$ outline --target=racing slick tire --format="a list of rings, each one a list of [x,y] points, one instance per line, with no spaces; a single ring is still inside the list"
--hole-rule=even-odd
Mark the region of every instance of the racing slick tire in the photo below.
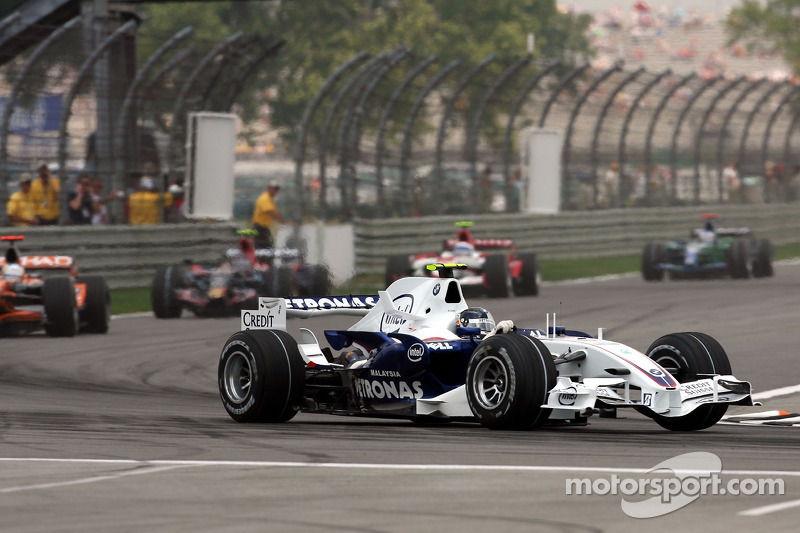
[[[238,422],[262,422],[273,423],[289,421],[298,411],[305,387],[305,367],[296,342],[288,333],[280,330],[245,330],[233,334],[222,349],[218,370],[218,385],[222,402],[229,415]]]
[[[755,254],[754,253],[755,258],[752,265],[752,273],[755,278],[772,277],[774,274],[773,262],[774,252],[774,247],[768,239],[760,239],[754,242]]]
[[[273,266],[266,272],[264,286],[265,296],[284,297],[292,297],[293,289],[294,272],[291,266]]]
[[[681,384],[702,378],[704,374],[731,374],[730,362],[724,349],[713,337],[703,333],[689,332],[665,335],[653,342],[646,352],[648,356],[670,372]],[[728,404],[706,404],[698,407],[689,414],[679,417],[667,417],[648,411],[641,411],[664,428],[673,431],[694,431],[709,428],[718,422],[727,411]]]
[[[408,276],[410,267],[408,255],[394,255],[387,258],[385,277],[385,287],[389,286],[398,279]]]
[[[557,375],[552,355],[542,342],[534,338],[513,333],[495,335],[483,341],[471,356],[467,367],[466,392],[471,411],[481,424],[489,429],[524,430],[533,429],[544,423],[552,411],[541,407],[546,404],[549,391],[555,386]]]
[[[540,274],[539,269],[538,258],[535,253],[519,254],[519,259],[522,265],[519,278],[515,279],[514,292],[516,296],[531,296],[539,294]]]
[[[331,294],[332,285],[330,273],[329,269],[324,265],[305,265],[300,267],[303,271],[302,276],[303,279],[301,283],[301,273],[299,268],[296,274],[298,296],[322,296]]]
[[[74,281],[72,277],[57,277],[44,280],[42,291],[44,309],[46,317],[43,325],[47,335],[54,337],[73,337],[77,334],[79,327],[79,316],[76,302]]]
[[[86,288],[85,304],[79,314],[80,328],[80,333],[91,333],[104,334],[108,331],[111,317],[110,308],[110,292],[107,284],[104,278],[100,276],[80,276],[76,278],[76,282],[85,284]]]
[[[506,256],[502,255],[491,255],[487,257],[483,266],[484,282],[484,286],[486,294],[489,298],[506,298],[510,296],[512,281]]]
[[[748,250],[747,244],[744,240],[736,239],[732,241],[728,251],[727,260],[729,275],[734,279],[748,279],[750,274],[748,267]]]
[[[156,317],[162,319],[167,319],[180,318],[182,311],[182,304],[178,298],[176,298],[174,291],[181,286],[181,271],[182,267],[177,265],[171,265],[167,266],[159,266],[154,275],[151,292],[151,304]]]
[[[657,267],[658,264],[664,262],[666,258],[666,254],[664,246],[660,243],[649,243],[644,246],[642,254],[641,267],[642,276],[645,281],[662,281],[664,278],[664,270]]]

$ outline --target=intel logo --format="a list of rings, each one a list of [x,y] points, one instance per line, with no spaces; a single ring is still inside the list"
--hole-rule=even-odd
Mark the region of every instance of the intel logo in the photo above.
[[[408,348],[407,354],[408,360],[414,363],[421,361],[423,355],[425,350],[423,344],[417,343]]]

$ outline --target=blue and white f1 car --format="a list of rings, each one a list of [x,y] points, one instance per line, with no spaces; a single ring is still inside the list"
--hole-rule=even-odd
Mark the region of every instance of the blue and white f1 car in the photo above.
[[[453,419],[474,421],[493,429],[532,429],[550,420],[583,422],[601,408],[633,408],[673,431],[704,430],[720,420],[730,404],[753,405],[750,383],[733,377],[726,353],[717,341],[703,333],[674,333],[659,338],[643,353],[619,343],[582,333],[548,323],[546,330],[516,328],[511,321],[495,322],[488,310],[469,307],[451,270],[464,266],[438,264],[439,278],[416,277],[399,279],[376,297],[260,298],[258,311],[242,311],[242,330],[232,335],[222,349],[218,370],[219,390],[224,408],[238,422],[284,422],[300,411],[331,414],[405,418],[420,422],[435,422]],[[301,327],[298,340],[285,331],[288,317],[326,316],[333,314],[360,315],[360,320],[346,330],[325,330],[325,346],[312,331]]]

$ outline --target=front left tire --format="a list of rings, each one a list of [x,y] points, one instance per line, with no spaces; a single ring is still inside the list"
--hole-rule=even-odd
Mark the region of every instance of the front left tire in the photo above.
[[[483,426],[492,429],[525,430],[537,428],[548,419],[552,409],[541,408],[547,401],[548,392],[555,386],[557,375],[552,355],[541,341],[531,337],[512,333],[494,335],[481,343],[469,359],[467,370],[467,399],[473,414]]]
[[[57,277],[44,280],[42,292],[45,315],[44,328],[47,335],[54,337],[73,337],[77,334],[79,327],[79,316],[76,301],[74,281],[72,277]]]
[[[305,378],[305,367],[296,342],[287,332],[276,330],[245,330],[233,334],[227,341],[222,350],[218,367],[218,384],[221,400],[228,414],[237,422],[253,422],[276,423],[288,421],[298,412],[304,390]]]

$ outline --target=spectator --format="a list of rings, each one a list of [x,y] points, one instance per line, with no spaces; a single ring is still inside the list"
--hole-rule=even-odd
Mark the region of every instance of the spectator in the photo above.
[[[632,191],[629,198],[629,204],[638,207],[646,205],[647,185],[648,178],[643,165],[638,165],[634,177]]]
[[[7,213],[9,218],[9,222],[14,226],[24,226],[39,225],[39,220],[36,214],[36,206],[31,194],[31,176],[27,173],[23,173],[20,178],[19,183],[20,190],[11,195],[7,203]]]
[[[277,227],[276,222],[284,222],[283,218],[278,208],[275,203],[275,199],[280,190],[280,185],[275,181],[270,181],[266,190],[260,195],[256,201],[253,215],[251,220],[254,228],[258,233],[254,240],[257,247],[262,248],[269,248],[274,246],[274,238],[277,232]]]
[[[36,214],[41,225],[54,225],[58,224],[60,212],[59,198],[60,196],[60,184],[59,179],[52,176],[47,164],[42,164],[37,168],[38,178],[33,181],[31,187],[31,194],[35,204]]]
[[[519,212],[521,208],[521,202],[523,190],[523,186],[521,178],[521,168],[515,168],[510,177],[509,187],[510,197],[510,205],[508,211],[511,212]]]
[[[114,199],[124,197],[125,193],[122,191],[113,191],[106,196],[103,196],[104,181],[100,178],[94,178],[92,181],[91,188],[92,198],[96,205],[96,208],[91,223],[94,225],[101,225],[109,223],[108,216],[108,210],[105,204]]]
[[[800,200],[800,164],[794,164],[792,174],[789,184],[789,201],[794,202]]]
[[[152,178],[148,177],[141,177],[139,190],[129,196],[128,200],[129,210],[129,223],[133,225],[153,225],[159,223],[159,205],[169,206],[172,205],[173,198],[171,193],[167,192],[162,195],[154,190],[155,186]]]
[[[78,179],[76,190],[69,192],[67,206],[68,204],[69,219],[71,224],[86,225],[91,224],[94,214],[99,208],[92,197],[91,186],[91,177],[85,173],[81,173]]]
[[[620,178],[619,171],[619,166],[617,162],[611,162],[601,181],[598,185],[597,192],[597,207],[602,208],[617,207],[616,199],[618,194]]]
[[[742,203],[744,199],[742,193],[742,183],[739,174],[737,162],[730,162],[723,171],[723,181],[728,191],[728,198],[730,203]]]
[[[486,213],[490,212],[493,199],[493,193],[491,177],[491,167],[487,165],[484,170],[479,182],[479,188],[481,212]]]
[[[182,177],[177,177],[172,182],[168,189],[168,191],[173,195],[173,208],[169,213],[167,220],[171,222],[179,222],[184,220],[184,212],[183,208],[184,202],[184,190],[183,185],[184,181]]]

